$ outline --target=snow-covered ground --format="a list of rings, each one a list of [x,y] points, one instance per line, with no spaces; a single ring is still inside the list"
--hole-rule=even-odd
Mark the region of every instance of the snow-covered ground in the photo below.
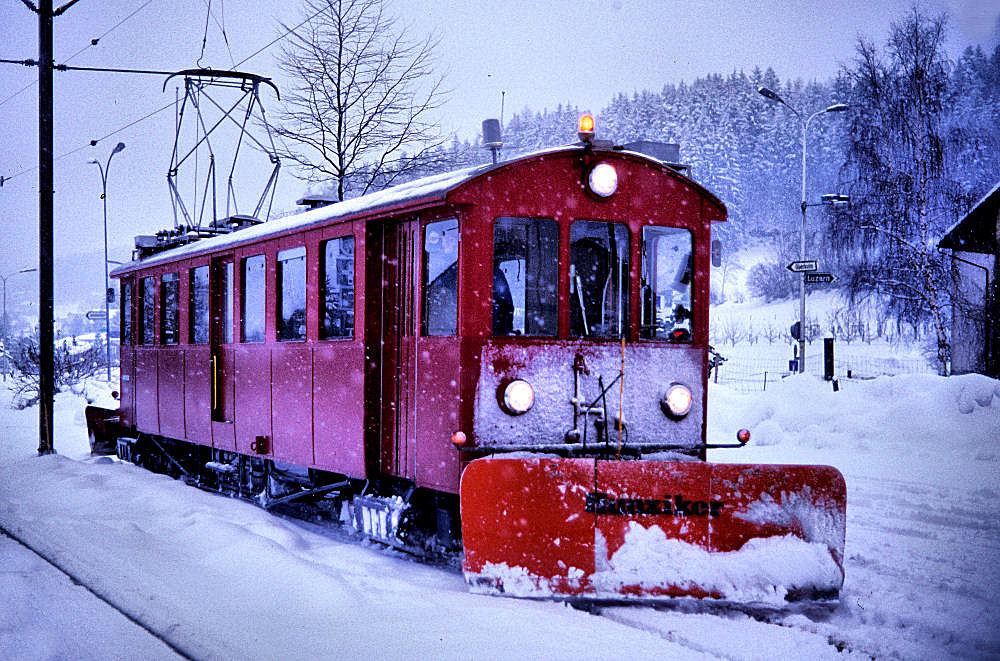
[[[846,580],[840,604],[834,610],[748,614],[711,608],[612,607],[595,616],[555,604],[471,595],[457,571],[426,566],[376,546],[347,543],[238,501],[210,494],[116,461],[89,457],[81,398],[67,393],[56,398],[56,456],[35,457],[37,410],[15,411],[0,403],[0,525],[59,564],[97,593],[146,625],[181,652],[198,659],[368,658],[503,659],[717,658],[732,659],[815,658],[1000,658],[1000,382],[974,375],[947,378],[920,374],[841,382],[840,392],[811,374],[780,379],[764,392],[745,392],[722,385],[711,387],[709,439],[730,440],[740,426],[752,429],[751,447],[712,453],[715,461],[832,464],[845,474],[849,490]],[[175,658],[171,649],[10,539],[0,536],[0,659]]]

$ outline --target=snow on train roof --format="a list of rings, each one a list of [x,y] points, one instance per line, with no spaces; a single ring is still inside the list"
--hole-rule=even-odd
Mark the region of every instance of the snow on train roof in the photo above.
[[[129,262],[114,269],[109,275],[114,276],[128,272],[136,268],[153,265],[250,242],[289,230],[306,228],[312,225],[369,211],[399,206],[408,203],[437,198],[442,199],[452,190],[462,184],[491,170],[543,155],[582,149],[582,145],[570,145],[530,152],[508,161],[471,167],[421,178],[373,193],[272,220],[227,234],[199,240],[161,252],[141,260]],[[626,150],[616,150],[616,153],[624,153],[660,163],[647,154]]]
[[[404,183],[384,190],[277,219],[272,220],[227,234],[200,240],[167,250],[139,261],[133,261],[115,269],[110,275],[126,272],[140,265],[145,266],[211,251],[252,241],[289,230],[307,227],[311,225],[376,209],[396,206],[413,201],[443,196],[459,185],[499,165],[487,164],[430,176]]]

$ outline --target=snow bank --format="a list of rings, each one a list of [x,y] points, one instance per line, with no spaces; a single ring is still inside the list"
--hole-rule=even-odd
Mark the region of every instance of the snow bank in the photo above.
[[[737,430],[746,426],[752,433],[748,448],[710,452],[710,460],[724,462],[824,463],[837,466],[846,474],[913,479],[961,488],[969,484],[995,483],[1000,473],[1000,382],[977,374],[948,377],[925,374],[912,374],[861,381],[840,379],[840,390],[834,393],[831,383],[807,374],[790,376],[768,387],[767,392],[741,393],[721,385],[710,385],[708,440],[733,439]]]

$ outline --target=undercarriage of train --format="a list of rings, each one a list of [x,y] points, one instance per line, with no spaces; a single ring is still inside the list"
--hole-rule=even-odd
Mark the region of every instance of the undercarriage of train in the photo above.
[[[116,453],[118,458],[156,473],[165,474],[207,491],[241,499],[277,513],[318,523],[344,524],[366,538],[422,557],[445,560],[456,557],[461,547],[457,496],[416,487],[410,482],[386,476],[379,480],[360,480],[342,475],[156,436],[141,433],[117,436],[113,443],[105,441],[103,450]]]

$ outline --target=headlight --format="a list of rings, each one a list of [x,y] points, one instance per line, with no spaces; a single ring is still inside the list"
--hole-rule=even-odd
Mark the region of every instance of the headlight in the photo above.
[[[519,415],[525,413],[532,407],[534,399],[534,394],[533,389],[529,383],[520,379],[516,379],[507,384],[503,389],[501,400],[504,410],[511,415]]]
[[[606,162],[599,162],[591,168],[587,180],[589,189],[595,194],[604,198],[610,197],[617,190],[618,180],[618,176],[614,167],[610,164]]]
[[[693,401],[693,397],[691,391],[685,386],[681,384],[674,384],[670,388],[667,394],[661,400],[661,408],[666,415],[675,418],[681,418],[688,414],[691,408]]]

